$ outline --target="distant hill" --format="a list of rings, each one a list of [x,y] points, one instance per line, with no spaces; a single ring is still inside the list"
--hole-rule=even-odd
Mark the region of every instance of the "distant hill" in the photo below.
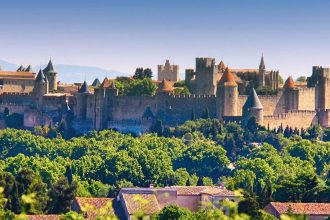
[[[18,65],[10,63],[6,61],[2,60],[0,60],[0,66],[2,70],[14,70],[18,69]]]
[[[90,84],[94,81],[95,77],[100,79],[101,83],[105,76],[106,77],[110,78],[114,78],[118,76],[129,76],[130,74],[114,70],[107,70],[96,67],[84,66],[75,65],[61,64],[54,64],[54,68],[58,73],[58,80],[62,82],[69,83],[78,82],[82,82],[85,80]],[[3,71],[4,70],[16,70],[19,66],[15,64],[13,64],[3,60],[0,60],[0,65]],[[36,71],[40,70],[40,65],[32,68]],[[41,66],[43,69],[46,65],[46,64]]]

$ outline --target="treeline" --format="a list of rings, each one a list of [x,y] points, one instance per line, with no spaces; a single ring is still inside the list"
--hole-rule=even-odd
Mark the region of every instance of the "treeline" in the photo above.
[[[135,137],[108,130],[97,132],[92,132],[87,135],[66,140],[58,136],[50,138],[32,134],[28,131],[9,129],[0,131],[0,187],[4,187],[4,193],[8,200],[5,205],[7,209],[17,212],[23,209],[21,196],[34,192],[37,200],[33,207],[25,208],[27,213],[62,213],[69,210],[69,205],[74,196],[93,196],[97,197],[114,196],[121,187],[137,186],[146,187],[151,183],[157,186],[178,185],[208,185],[224,183],[230,190],[243,189],[248,202],[247,208],[253,204],[257,211],[271,201],[314,202],[330,202],[329,174],[330,162],[330,145],[315,138],[308,140],[296,135],[287,138],[281,133],[270,131],[251,122],[248,127],[243,128],[236,124],[222,124],[216,119],[200,119],[187,122],[183,125],[175,128],[168,128],[161,134],[147,134],[140,137]],[[64,209],[59,209],[57,201],[68,201],[61,204]],[[62,195],[69,195],[63,199]]]

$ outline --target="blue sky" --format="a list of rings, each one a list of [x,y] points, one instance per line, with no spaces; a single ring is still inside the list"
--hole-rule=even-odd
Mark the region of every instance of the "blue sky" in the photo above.
[[[155,73],[157,64],[164,63],[165,59],[180,65],[180,72],[195,66],[195,57],[215,57],[217,62],[221,59],[232,68],[257,68],[262,52],[265,57],[266,68],[279,69],[281,74],[286,77],[290,75],[297,76],[310,74],[313,65],[330,66],[330,1],[324,0],[282,0],[169,0],[165,1],[157,0],[75,0],[60,0],[52,1],[30,0],[0,0],[0,59],[19,64],[30,64],[37,65],[46,63],[51,56],[54,63],[86,65],[132,73],[137,66],[151,67]]]

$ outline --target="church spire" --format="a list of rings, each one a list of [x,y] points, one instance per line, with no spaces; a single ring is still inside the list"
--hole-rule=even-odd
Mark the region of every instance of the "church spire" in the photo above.
[[[259,68],[260,69],[265,69],[265,66],[263,54],[262,54],[260,63]]]

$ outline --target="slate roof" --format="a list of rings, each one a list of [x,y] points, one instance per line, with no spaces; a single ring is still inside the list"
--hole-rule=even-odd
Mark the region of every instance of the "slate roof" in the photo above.
[[[237,84],[235,78],[228,67],[227,67],[219,82],[222,85],[236,86]]]
[[[53,65],[51,60],[50,59],[47,65],[43,71],[44,72],[46,73],[51,72],[55,72]]]
[[[33,70],[30,64],[25,70],[25,72],[33,72]]]
[[[254,88],[251,89],[253,90],[251,90],[247,99],[243,107],[243,109],[248,109],[252,108],[259,109],[263,109],[263,107]]]
[[[271,209],[275,209],[278,213],[279,214],[284,214],[288,212],[288,210],[291,210],[294,214],[298,214],[319,215],[330,215],[330,203],[286,203],[276,202],[272,202],[265,207],[265,211],[270,211]]]
[[[44,81],[47,82],[47,79],[42,70],[40,69],[35,80],[36,82],[40,82]]]
[[[89,93],[89,91],[88,86],[86,81],[84,81],[84,82],[80,88],[78,92],[81,93]]]
[[[98,78],[97,78],[93,81],[92,86],[96,87],[101,85],[101,83]]]

